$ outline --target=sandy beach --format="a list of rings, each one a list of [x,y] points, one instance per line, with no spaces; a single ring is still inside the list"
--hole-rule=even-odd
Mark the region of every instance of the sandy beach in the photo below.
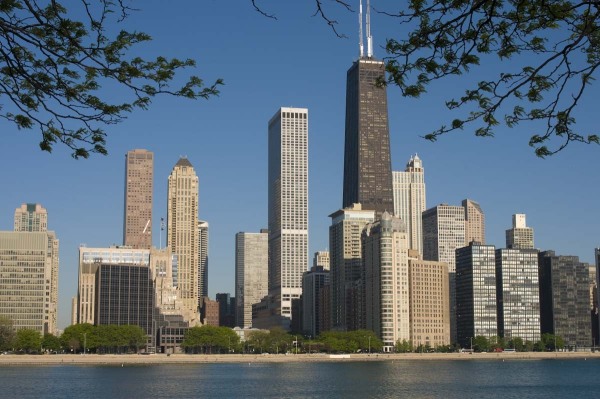
[[[171,364],[224,363],[278,363],[301,362],[327,362],[408,361],[421,360],[425,361],[448,360],[463,360],[467,361],[488,360],[508,361],[515,360],[566,359],[600,359],[600,352],[536,352],[508,353],[431,353],[389,354],[367,354],[335,355],[331,356],[327,354],[298,354],[240,355],[236,354],[228,355],[197,355],[177,354],[168,356],[164,354],[140,355],[135,354],[117,355],[0,355],[0,366],[9,365],[57,365],[61,364],[84,365],[118,365]]]

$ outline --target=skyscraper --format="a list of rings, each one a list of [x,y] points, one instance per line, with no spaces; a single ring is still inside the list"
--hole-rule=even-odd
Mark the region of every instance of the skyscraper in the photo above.
[[[522,249],[534,249],[534,233],[533,228],[526,226],[526,214],[514,214],[512,217],[512,228],[507,230],[506,231],[506,244],[507,248]]]
[[[474,241],[485,245],[485,215],[482,210],[482,209],[478,203],[470,199],[466,199],[461,202],[465,213],[465,245],[468,246],[470,242]]]
[[[268,207],[269,242],[268,246],[269,256],[269,295],[273,296],[277,308],[276,313],[285,318],[291,319],[292,313],[291,304],[293,299],[299,298],[302,292],[302,276],[308,267],[308,110],[301,108],[282,108],[270,119],[268,126]]]
[[[498,337],[497,314],[496,279],[496,272],[495,247],[491,245],[484,245],[474,242],[470,242],[469,246],[457,249],[456,258],[457,342],[464,348],[470,347],[471,339],[482,335],[488,339]]]
[[[385,211],[381,216],[381,220],[366,226],[363,232],[364,275],[366,328],[374,332],[383,342],[383,351],[392,352],[397,341],[410,340],[409,291],[408,240],[405,225],[400,219],[393,217]]]
[[[589,347],[592,343],[590,320],[589,297],[589,269],[587,264],[580,262],[578,256],[557,256],[554,251],[544,251],[539,254],[540,313],[541,319],[541,334],[549,333],[563,338],[565,347]]]
[[[303,276],[302,312],[303,317],[302,326],[303,333],[308,334],[313,337],[317,337],[323,330],[322,321],[319,316],[322,312],[321,308],[325,306],[329,306],[329,303],[322,302],[323,296],[321,292],[325,286],[329,284],[329,279],[330,271],[320,266],[313,266],[310,271],[305,272]]]
[[[417,251],[422,255],[423,251],[422,247],[423,243],[422,232],[422,213],[426,208],[426,194],[424,178],[424,171],[421,159],[416,155],[410,157],[405,172],[393,171],[393,184],[394,214],[405,222],[409,236],[409,247]]]
[[[56,334],[56,327],[57,303],[56,294],[57,290],[53,278],[53,271],[58,271],[58,241],[55,237],[53,232],[13,232],[5,231],[0,233],[0,315],[12,319],[14,329],[31,329],[39,332]]]
[[[496,292],[498,304],[498,335],[507,339],[518,337],[525,341],[537,342],[540,338],[540,307],[538,261],[538,251],[534,249],[496,249]]]
[[[199,291],[198,305],[200,306],[204,297],[208,297],[208,274],[209,260],[208,251],[209,229],[209,223],[205,221],[198,221],[199,255],[198,283]]]
[[[388,115],[386,86],[377,84],[379,80],[385,79],[385,62],[373,59],[372,40],[370,33],[370,7],[367,5],[367,56],[363,53],[362,20],[362,7],[361,5],[360,24],[360,46],[359,59],[353,63],[347,73],[344,164],[343,209],[359,202],[365,210],[375,210],[378,216],[385,211],[394,212]]]
[[[235,298],[236,302],[235,319],[235,325],[244,328],[252,327],[252,305],[260,302],[262,298],[268,294],[268,231],[262,229],[260,233],[256,233],[240,232],[236,234],[235,240]]]
[[[423,258],[426,260],[432,260],[444,262],[448,265],[449,282],[450,292],[450,305],[451,339],[452,343],[456,343],[456,300],[455,285],[456,257],[455,250],[465,246],[465,213],[462,206],[450,206],[446,204],[442,204],[427,210],[422,214],[423,224]]]
[[[168,179],[167,233],[167,246],[177,258],[177,276],[176,276],[178,292],[185,307],[198,310],[198,301],[200,289],[198,285],[199,279],[200,258],[198,221],[198,211],[199,205],[198,201],[199,180],[190,161],[183,156],[176,164]]]
[[[15,210],[14,219],[14,232],[39,232],[47,234],[48,248],[48,255],[50,263],[49,275],[49,284],[46,284],[46,290],[50,293],[47,299],[46,316],[44,316],[44,322],[49,332],[54,333],[57,326],[58,286],[59,260],[59,242],[54,231],[48,231],[48,214],[46,209],[39,204],[27,203],[29,204],[23,204]]]
[[[130,246],[134,248],[144,248],[149,249],[152,244],[152,216],[153,182],[153,153],[143,149],[136,149],[128,152],[125,157],[125,182],[124,205],[123,245]]]
[[[325,270],[329,270],[330,268],[330,255],[329,251],[318,251],[314,253],[313,262],[313,267],[321,267]]]
[[[14,219],[14,232],[46,232],[47,230],[48,217],[46,209],[39,204],[27,203],[29,204],[23,204],[15,210]]]
[[[363,210],[360,204],[353,204],[353,206],[339,210],[330,215],[331,219],[331,225],[329,229],[330,261],[330,280],[331,288],[330,292],[331,304],[331,324],[332,328],[344,331],[354,329],[350,326],[362,325],[361,321],[355,322],[351,319],[362,318],[362,310],[347,305],[354,303],[360,306],[360,301],[352,301],[351,299],[354,295],[354,291],[358,289],[358,298],[362,297],[363,290],[360,285],[355,284],[362,278],[363,267],[362,252],[362,230],[370,223],[375,222],[375,210]]]

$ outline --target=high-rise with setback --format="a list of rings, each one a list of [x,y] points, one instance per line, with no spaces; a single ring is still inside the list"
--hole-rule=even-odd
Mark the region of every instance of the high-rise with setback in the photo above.
[[[370,32],[370,8],[367,2],[367,33],[367,52],[366,57],[363,50],[362,17],[362,1],[359,17],[360,25],[360,44],[359,59],[355,61],[347,72],[344,164],[343,209],[359,202],[365,210],[375,210],[379,216],[385,211],[394,212],[389,130],[386,87],[377,83],[385,78],[385,63],[373,58],[373,47]]]
[[[409,159],[404,172],[396,171],[393,172],[393,184],[394,214],[405,222],[409,236],[409,247],[417,251],[422,255],[423,252],[422,247],[423,244],[422,213],[426,208],[426,196],[423,165],[421,160],[416,154]]]
[[[512,217],[513,228],[506,230],[506,247],[512,249],[534,249],[534,233],[533,228],[526,226],[526,214],[514,214]]]
[[[47,229],[47,210],[38,204],[30,203],[22,205],[14,211],[14,232],[0,232],[0,279],[3,283],[0,287],[0,314],[11,318],[16,329],[34,329],[43,333],[56,333],[57,322],[59,253],[59,241],[54,232]]]
[[[125,159],[125,182],[124,207],[123,245],[135,248],[142,248],[149,249],[152,244],[152,212],[153,190],[153,153],[143,149],[134,149],[127,153]]]
[[[189,309],[197,309],[200,289],[199,282],[200,259],[198,218],[199,198],[199,181],[193,166],[187,158],[183,157],[178,160],[168,179],[167,228],[167,246],[177,258],[177,289],[184,306]],[[187,320],[193,324],[196,320]]]
[[[236,303],[235,318],[235,325],[244,328],[252,327],[252,305],[260,302],[262,298],[268,294],[268,230],[262,230],[258,233],[240,232],[235,235],[235,299]]]
[[[291,320],[292,314],[292,300],[299,298],[302,293],[302,276],[308,267],[308,110],[303,108],[293,108],[281,107],[268,122],[268,216],[269,240],[268,244],[269,258],[269,293],[276,305],[275,314]]]
[[[485,215],[479,203],[469,199],[466,199],[461,202],[465,213],[465,246],[467,246],[473,241],[481,244],[485,244]]]

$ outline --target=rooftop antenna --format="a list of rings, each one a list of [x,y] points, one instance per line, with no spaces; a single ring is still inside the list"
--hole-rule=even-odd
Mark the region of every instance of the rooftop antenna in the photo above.
[[[367,0],[366,7],[367,7],[366,14],[366,27],[367,49],[367,56],[368,58],[372,58],[373,54],[373,49],[372,38],[370,30],[370,11],[371,9],[370,4],[370,0]],[[362,39],[362,33],[361,35],[361,41]]]
[[[359,3],[359,57],[362,58],[364,57],[363,33],[363,19],[362,4],[362,0],[360,0]]]

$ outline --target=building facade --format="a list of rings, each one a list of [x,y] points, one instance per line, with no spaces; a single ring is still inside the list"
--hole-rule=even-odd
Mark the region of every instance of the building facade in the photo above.
[[[235,299],[236,303],[235,316],[235,325],[242,328],[252,328],[252,305],[260,302],[262,298],[268,294],[268,231],[264,229],[259,233],[253,233],[241,232],[236,234],[235,249]]]
[[[302,298],[302,312],[303,316],[302,327],[302,331],[312,337],[316,337],[321,333],[322,329],[321,320],[319,316],[322,313],[321,308],[324,306],[329,306],[329,303],[325,303],[321,302],[322,296],[321,292],[324,286],[329,285],[329,270],[325,269],[321,266],[315,266],[309,271],[304,273],[302,287],[303,291]]]
[[[365,300],[366,328],[374,332],[383,342],[383,351],[392,352],[397,341],[410,340],[408,256],[408,236],[404,223],[384,211],[380,220],[365,227],[363,234],[363,254],[365,274]]]
[[[463,206],[451,206],[446,204],[442,204],[427,210],[422,214],[423,224],[423,256],[424,260],[432,260],[446,263],[448,265],[450,301],[451,343],[456,343],[456,302],[455,283],[456,261],[456,249],[465,246],[465,214]]]
[[[313,267],[321,267],[325,270],[329,270],[330,268],[330,255],[329,251],[318,251],[314,253],[313,262]]]
[[[363,210],[360,204],[353,204],[352,206],[338,211],[331,214],[331,224],[329,229],[330,257],[331,266],[330,270],[331,298],[331,328],[343,331],[354,329],[352,326],[362,325],[362,322],[353,322],[354,319],[364,320],[360,299],[363,295],[362,282],[358,283],[363,277],[362,242],[362,233],[367,224],[375,222],[375,210]],[[353,293],[358,290],[360,295],[357,301],[352,301]],[[353,302],[356,306],[347,306]]]
[[[424,346],[434,348],[438,346],[450,345],[450,319],[448,268],[444,262],[424,261],[416,250],[409,250],[409,257],[410,339],[413,348]]]
[[[199,220],[198,223],[198,235],[199,241],[198,245],[199,251],[198,284],[199,290],[199,306],[203,298],[208,296],[208,281],[209,259],[208,249],[209,247],[208,243],[209,239],[209,223],[205,221]]]
[[[481,244],[485,244],[485,215],[480,205],[476,202],[469,199],[462,200],[462,207],[464,208],[465,218],[465,246],[474,241]]]
[[[456,274],[457,326],[457,342],[463,348],[470,348],[471,340],[478,336],[482,336],[490,339],[498,336],[496,281],[496,270],[495,249],[494,245],[486,245],[472,241],[470,245],[456,250]]]
[[[97,319],[97,300],[98,296],[97,289],[97,272],[101,264],[108,265],[131,265],[146,268],[150,265],[150,250],[144,249],[135,249],[128,247],[90,248],[82,246],[79,249],[78,293],[77,296],[78,307],[77,316],[77,323],[85,323],[94,324]]]
[[[356,203],[360,203],[364,209],[375,210],[378,215],[385,211],[392,212],[394,208],[393,199],[389,130],[386,87],[377,84],[378,79],[385,79],[385,63],[369,57],[361,56],[350,68],[347,73],[346,101],[345,140],[344,163],[343,208],[349,207]]]
[[[512,228],[507,230],[506,231],[506,244],[507,248],[522,249],[534,249],[534,230],[526,225],[526,214],[514,214],[512,217]]]
[[[11,319],[15,329],[34,329],[42,334],[47,333],[57,334],[57,289],[56,284],[58,269],[58,241],[53,232],[16,231],[14,232],[0,232],[0,315]]]
[[[544,251],[539,254],[539,274],[541,333],[549,333],[563,338],[565,346],[569,348],[577,348],[588,347],[592,345],[591,327],[589,303],[589,269],[587,264],[580,262],[578,256],[557,256],[554,251]]]
[[[276,313],[289,321],[292,316],[292,299],[298,299],[302,293],[302,276],[308,267],[308,132],[308,110],[303,108],[289,108],[281,107],[268,122],[268,212],[269,242],[268,246],[269,256],[269,295],[273,295],[277,308]],[[286,329],[290,326],[282,326]]]
[[[497,309],[498,329],[498,335],[508,340],[512,338],[518,337],[525,341],[537,342],[540,338],[540,307],[538,261],[538,251],[534,249],[496,249],[496,292],[498,305]]]
[[[142,248],[149,249],[152,245],[152,215],[153,193],[153,162],[154,154],[150,151],[142,149],[135,149],[128,152],[125,157],[125,179],[124,204],[123,245],[135,248]]]
[[[176,281],[179,297],[187,308],[198,311],[198,300],[200,291],[199,282],[200,257],[198,220],[199,200],[199,181],[193,166],[187,158],[181,157],[174,167],[168,179],[167,228],[167,246],[173,254],[177,256],[177,266]],[[193,325],[199,322],[199,318],[188,321]]]
[[[219,304],[219,325],[232,328],[235,327],[235,297],[231,297],[229,293],[216,293],[216,300]]]
[[[150,270],[147,264],[109,264],[99,263],[96,272],[96,305],[94,321],[94,325],[135,325],[141,327],[148,336],[148,343],[153,342],[154,336],[153,320],[154,302],[154,290]]]
[[[23,204],[15,210],[14,219],[14,232],[46,232],[48,229],[48,217],[47,210],[39,204],[27,203],[28,204]]]
[[[422,212],[426,210],[426,194],[424,176],[424,168],[421,160],[416,154],[409,159],[404,172],[396,171],[393,172],[393,184],[394,214],[406,223],[408,234],[409,232],[409,247],[418,251],[422,256],[423,252],[422,246],[423,244]]]

